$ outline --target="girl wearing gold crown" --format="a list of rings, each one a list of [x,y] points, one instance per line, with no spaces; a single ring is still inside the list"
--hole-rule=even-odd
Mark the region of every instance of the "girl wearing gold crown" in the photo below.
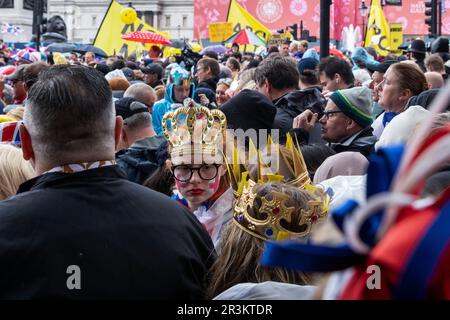
[[[304,273],[282,269],[275,269],[260,267],[259,262],[266,240],[276,241],[288,239],[308,239],[313,224],[327,216],[329,197],[311,185],[305,162],[298,146],[295,146],[289,135],[286,146],[278,146],[270,151],[278,157],[274,171],[263,164],[268,160],[251,145],[249,153],[257,152],[258,165],[240,165],[235,156],[229,170],[232,174],[233,187],[235,191],[234,213],[232,222],[224,229],[218,258],[213,265],[209,277],[210,286],[207,293],[207,298],[228,299],[309,299],[314,290],[311,277]]]
[[[253,188],[246,190],[235,206],[235,214],[232,223],[227,226],[223,233],[223,239],[218,258],[212,267],[210,277],[210,286],[207,293],[207,298],[230,299],[245,299],[253,295],[255,299],[267,298],[272,299],[306,299],[310,298],[314,290],[312,277],[305,273],[278,268],[267,268],[260,266],[259,261],[264,249],[265,241],[308,237],[311,230],[311,225],[323,216],[323,211],[313,208],[321,203],[310,192],[282,183],[266,183],[264,184],[255,184]],[[250,195],[248,206],[244,204],[248,195]],[[262,288],[271,288],[271,290],[262,290]]]
[[[171,160],[171,170],[175,179],[176,189],[174,198],[182,204],[188,207],[206,228],[216,247],[220,239],[222,227],[232,219],[232,208],[233,194],[226,175],[227,170],[224,164],[222,135],[226,127],[225,115],[220,110],[213,110],[197,105],[191,100],[182,107],[165,115],[162,121],[162,126],[164,134],[169,143],[169,148]]]

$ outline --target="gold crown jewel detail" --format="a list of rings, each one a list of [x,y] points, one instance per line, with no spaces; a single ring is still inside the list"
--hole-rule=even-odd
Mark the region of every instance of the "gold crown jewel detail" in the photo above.
[[[270,192],[271,197],[270,201],[267,195],[261,198],[261,205],[258,211],[263,218],[259,219],[253,216],[249,213],[249,209],[252,208],[256,195],[251,188],[245,188],[243,194],[235,202],[235,207],[234,222],[245,231],[262,240],[280,240],[304,237],[310,233],[313,224],[327,216],[327,211],[324,207],[324,201],[309,201],[307,210],[301,209],[300,221],[292,225],[292,215],[296,208],[285,204],[289,200],[289,196],[279,192],[274,191]]]
[[[162,124],[163,134],[169,143],[172,157],[182,157],[186,155],[201,154],[207,154],[213,156],[219,154],[222,149],[222,141],[224,132],[227,124],[225,115],[219,109],[212,110],[197,104],[190,98],[184,100],[184,106],[165,114],[162,120]]]
[[[298,144],[295,144],[289,135],[286,146],[287,156],[280,151],[281,158],[293,178],[288,180],[276,170],[268,174],[260,174],[265,164],[259,163],[257,167],[258,175],[251,178],[249,165],[240,163],[238,157],[238,151],[234,149],[232,161],[228,161],[228,171],[232,180],[235,191],[234,214],[233,222],[240,228],[254,236],[263,240],[282,240],[292,238],[298,238],[306,236],[310,233],[313,224],[326,217],[328,213],[329,197],[311,184],[307,168]],[[249,213],[257,196],[255,188],[269,182],[282,182],[293,187],[304,190],[310,194],[313,200],[308,201],[306,210],[288,206],[289,196],[280,192],[272,191],[267,195],[261,198],[261,205],[258,210],[260,219]],[[292,217],[295,210],[301,210],[298,222],[292,223]],[[263,158],[258,150],[250,144],[249,153],[258,152],[258,162]],[[269,137],[268,145],[272,144]]]

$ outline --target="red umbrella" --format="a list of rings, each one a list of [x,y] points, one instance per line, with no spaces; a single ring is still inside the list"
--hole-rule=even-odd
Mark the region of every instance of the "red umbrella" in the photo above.
[[[342,52],[335,48],[331,47],[330,46],[329,53],[331,55],[333,55],[339,58],[343,58],[344,56]],[[319,54],[320,52],[320,47],[318,46],[316,47],[314,47]]]
[[[170,45],[171,43],[170,41],[161,35],[148,31],[134,31],[136,32],[131,32],[124,35],[121,38],[125,40],[144,43],[161,44],[166,45]]]

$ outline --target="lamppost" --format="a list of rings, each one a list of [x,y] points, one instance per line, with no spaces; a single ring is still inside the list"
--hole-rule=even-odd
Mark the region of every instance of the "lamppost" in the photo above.
[[[330,36],[330,9],[332,2],[331,0],[320,0],[320,54],[321,58],[325,58],[325,57],[329,56]]]
[[[358,9],[362,18],[362,30],[363,40],[365,43],[365,19],[368,12],[368,8],[366,5],[364,0],[361,3],[361,4]]]
[[[41,30],[43,22],[44,4],[44,0],[35,0],[33,4],[33,24],[35,33],[36,49],[38,51],[40,50],[41,32],[42,34],[43,30]]]

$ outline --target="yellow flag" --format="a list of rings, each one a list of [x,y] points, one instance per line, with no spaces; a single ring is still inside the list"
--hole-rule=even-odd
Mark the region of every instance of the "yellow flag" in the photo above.
[[[160,31],[147,24],[137,17],[136,21],[132,24],[125,24],[120,17],[120,13],[125,8],[116,1],[112,0],[109,7],[99,28],[93,45],[102,49],[109,55],[117,54],[126,57],[134,51],[136,51],[136,55],[143,50],[147,50],[148,46],[147,44],[123,40],[121,36],[127,33],[137,31],[149,31],[157,33],[166,37],[166,38],[170,38],[169,34]]]
[[[233,28],[232,23],[228,22],[218,22],[216,23],[210,23],[208,26],[209,34],[209,38],[211,42],[222,42],[226,40],[232,36],[233,34]]]
[[[403,40],[403,28],[401,23],[391,23],[390,26],[390,49],[392,53],[398,54],[400,55],[403,51],[398,49],[401,44],[402,44]]]
[[[385,17],[381,6],[379,0],[372,0],[370,12],[367,25],[367,31],[365,41],[365,47],[373,46],[376,50],[378,54],[382,55],[386,55],[390,53],[390,28],[387,22]]]
[[[268,29],[241,6],[235,0],[231,0],[229,9],[228,13],[227,22],[232,22],[232,29],[234,34],[240,31],[245,28],[250,30],[257,35],[262,38],[267,42],[271,34],[270,30]]]

